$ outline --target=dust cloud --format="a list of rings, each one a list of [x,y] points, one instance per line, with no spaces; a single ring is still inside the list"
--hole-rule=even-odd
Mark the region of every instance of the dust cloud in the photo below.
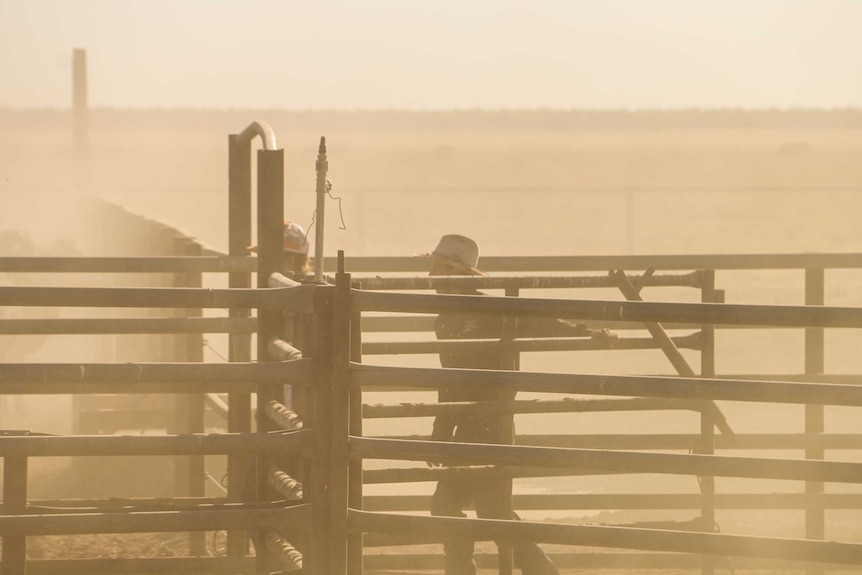
[[[339,112],[91,110],[89,193],[180,229],[218,251],[227,251],[227,137],[256,120],[270,123],[285,154],[286,217],[309,228],[314,218],[314,163],[320,136],[327,136],[332,194],[326,213],[327,256],[343,248],[347,256],[406,256],[431,250],[442,233],[463,233],[479,241],[482,255],[665,254],[829,252],[862,252],[858,221],[862,200],[862,114],[853,110],[573,112]],[[39,252],[88,250],[75,207],[86,201],[74,188],[70,113],[58,111],[0,111],[0,193],[2,230],[19,230],[29,236]],[[768,333],[719,333],[717,366],[719,373],[800,373],[803,349],[800,332],[776,330]],[[690,417],[660,419],[583,415],[575,417],[522,418],[519,433],[620,433],[632,431],[697,432],[697,422]],[[524,357],[522,369],[604,373],[672,373],[669,363],[655,350],[625,354],[537,354]],[[804,284],[798,273],[761,271],[719,274],[729,303],[801,304]],[[69,431],[69,399],[33,396],[4,407],[4,425],[57,433]],[[755,405],[727,406],[728,418],[738,434],[800,430],[803,421],[800,409],[772,410],[765,416]],[[11,361],[78,361],[89,354],[87,345],[54,336],[43,340],[38,350],[16,355]],[[859,374],[858,333],[826,338],[830,352],[827,370]],[[827,304],[860,305],[854,272],[840,272],[827,282]],[[523,490],[564,489],[590,491],[622,489],[620,483],[589,478],[563,484],[525,484]],[[655,480],[625,485],[631,491],[656,489]],[[694,480],[687,478],[663,486],[696,490]],[[833,422],[837,429],[852,426],[852,416],[844,415]],[[757,490],[781,490],[787,486],[760,482]],[[650,291],[646,299],[664,299],[669,295]],[[590,295],[620,300],[616,292]],[[63,282],[55,277],[32,281]]]

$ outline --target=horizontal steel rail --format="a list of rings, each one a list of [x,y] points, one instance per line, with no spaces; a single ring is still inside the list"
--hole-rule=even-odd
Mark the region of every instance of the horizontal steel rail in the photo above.
[[[435,316],[430,314],[416,315],[398,314],[400,315],[365,315],[362,320],[362,333],[417,332],[435,332]],[[604,320],[600,321],[583,321],[589,327],[604,327],[619,331],[632,330],[641,331],[646,329],[643,322],[636,322]],[[666,330],[689,330],[700,329],[703,324],[673,322],[662,322],[662,327]],[[773,328],[766,326],[726,325],[715,325],[716,330],[765,330]]]
[[[148,334],[227,333],[242,334],[257,333],[257,318],[166,318],[95,318],[67,319],[63,318],[49,319],[10,319],[0,318],[0,335],[55,335],[108,334]]]
[[[515,493],[513,497],[513,508],[526,511],[547,510],[587,510],[610,509],[647,510],[659,509],[698,510],[703,499],[699,493],[573,493],[525,494]],[[32,500],[28,502],[27,514],[42,515],[106,512],[155,511],[185,511],[227,509],[247,504],[229,503],[223,498],[176,498],[160,503],[158,499],[134,499],[113,498],[102,500]],[[801,509],[810,496],[800,492],[751,493],[719,493],[715,495],[716,508],[731,510],[768,509]],[[428,512],[432,495],[363,495],[363,511],[391,511]],[[862,493],[825,493],[817,496],[825,509],[862,509]],[[274,476],[291,490],[281,494],[288,500],[293,499],[301,485],[295,484],[280,471]],[[0,515],[4,504],[0,501]]]
[[[224,256],[220,257],[200,256],[165,256],[161,257],[0,257],[0,272],[17,273],[74,273],[78,274],[101,273],[251,273],[257,270],[256,258],[241,256]]]
[[[448,277],[413,277],[409,278],[389,277],[351,277],[362,290],[383,290],[480,289],[505,289],[509,288],[526,289],[598,288],[605,287],[616,288],[618,282],[607,274],[599,276],[498,276]],[[686,274],[678,274],[674,275],[664,274],[653,275],[647,278],[642,285],[647,286],[682,287],[699,288],[701,283],[701,272],[693,272]]]
[[[862,269],[862,253],[804,253],[800,254],[738,254],[620,255],[520,256],[482,256],[481,267],[483,271],[494,273],[513,271],[534,273],[555,272],[586,272],[595,271],[606,272],[613,269],[642,270],[653,268],[660,270],[697,270],[701,269],[724,270],[822,269]],[[430,265],[425,257],[372,257],[345,257],[345,270],[351,273],[428,272]],[[326,257],[324,263],[326,271],[337,270],[337,257]]]
[[[86,573],[90,575],[114,575],[119,573],[152,574],[168,575],[178,573],[254,573],[256,557],[161,557],[127,558],[121,557],[81,559],[27,559],[27,575],[67,575],[71,573]]]
[[[574,448],[560,448],[383,439],[350,436],[351,457],[359,459],[387,459],[409,461],[438,461],[442,462],[574,469],[623,473],[649,473],[752,478],[821,481],[858,484],[862,473],[862,463],[837,461],[741,457],[687,454],[622,451],[590,450]]]
[[[513,494],[513,508],[526,511],[596,510],[611,509],[644,510],[700,510],[703,496],[698,493],[648,493],[644,494],[622,493],[579,493],[517,494]],[[781,509],[803,509],[811,496],[804,493],[771,493],[719,493],[714,495],[716,508],[730,510]],[[381,495],[375,496],[365,495],[363,499],[363,511],[378,511],[426,512],[430,509],[431,495]],[[826,509],[862,509],[862,493],[825,493],[818,495],[818,502]]]
[[[167,511],[119,513],[63,514],[50,515],[49,521],[39,516],[22,515],[0,516],[0,536],[16,535],[21,536],[66,535],[104,533],[128,533],[225,530],[232,529],[256,529],[262,527],[278,527],[282,529],[289,525],[295,531],[303,531],[309,523],[310,509],[308,504],[289,507],[280,504],[274,509],[223,509],[180,513]]]
[[[202,454],[206,455],[247,453],[264,454],[269,452],[292,453],[305,448],[310,444],[310,430],[296,430],[264,434],[260,433],[250,434],[231,433],[227,434],[199,434],[152,436],[129,435],[0,437],[0,457],[87,456],[166,455],[183,455]]]
[[[699,434],[656,434],[640,435],[618,434],[554,435],[517,435],[515,444],[548,447],[565,447],[595,449],[664,450],[690,450],[702,440]],[[853,450],[862,449],[862,436],[855,434],[805,434],[788,433],[786,434],[748,434],[734,435],[733,439],[721,435],[715,437],[715,449],[750,450],[789,450],[822,449]],[[369,437],[383,439],[428,440],[428,435],[386,435]]]
[[[440,542],[446,537],[457,536],[480,541],[504,541],[529,540],[541,543],[719,555],[741,556],[836,563],[862,564],[862,544],[828,541],[815,541],[799,539],[789,539],[652,529],[634,529],[626,527],[563,524],[440,517],[427,517],[369,512],[350,509],[348,515],[348,525],[353,532],[395,533],[422,536]]]
[[[680,399],[633,398],[629,399],[590,399],[567,398],[560,400],[533,400],[421,403],[402,403],[389,405],[381,404],[363,404],[362,409],[362,417],[366,419],[416,417],[422,417],[482,413],[509,413],[513,414],[544,413],[571,413],[656,410],[679,410],[702,411],[707,408],[703,402]]]
[[[0,394],[30,394],[39,395],[65,393],[205,393],[254,392],[257,384],[285,384],[310,385],[311,359],[301,359],[288,362],[214,363],[55,363],[0,363]]]
[[[99,499],[30,499],[27,504],[26,513],[45,515],[50,514],[100,512],[147,511],[192,510],[235,507],[242,504],[227,501],[227,497],[176,497],[132,498],[112,497]],[[0,514],[4,504],[0,501]]]
[[[518,256],[482,256],[482,269],[487,272],[502,273],[515,271],[527,273],[568,272],[605,272],[612,269],[645,270],[652,267],[661,270],[701,270],[850,269],[862,269],[862,253],[805,253],[801,254],[700,254],[690,255]],[[253,273],[257,271],[257,257],[231,256],[210,249],[210,256],[135,257],[0,257],[0,271],[35,273],[191,273],[198,272]],[[408,256],[374,257],[345,257],[345,270],[352,273],[427,273],[429,268],[428,259]],[[324,268],[328,273],[337,270],[337,258],[331,256],[324,259]]]
[[[624,473],[604,470],[597,472],[592,470],[540,467],[483,465],[470,465],[472,466],[423,467],[403,467],[383,469],[369,469],[363,471],[363,483],[368,484],[380,484],[411,483],[436,481],[463,473],[480,474],[483,479],[493,480],[523,478],[558,477],[568,477],[606,475],[620,475]]]
[[[362,342],[362,355],[435,354],[448,352],[471,353],[482,353],[508,351],[530,352],[553,351],[618,350],[631,350],[654,349],[660,346],[653,337],[630,337],[617,339],[611,348],[605,341],[581,337],[579,338],[549,338],[498,340],[473,340],[467,339],[422,341],[370,342]],[[701,349],[701,342],[699,333],[671,338],[677,348]]]
[[[716,379],[721,380],[778,382],[801,383],[836,384],[843,385],[862,385],[862,374],[749,374],[745,375],[737,374],[717,374]],[[424,388],[435,389],[434,385],[427,386],[419,385],[413,382],[404,382],[400,385],[388,381],[384,385],[378,386],[373,384],[369,385],[363,385],[363,391],[382,392],[390,392],[413,391]],[[648,374],[641,374],[633,377],[667,377],[663,375]]]
[[[552,435],[548,434],[534,435],[518,435],[516,439],[517,444],[553,447],[579,447],[593,449],[675,450],[689,450],[701,440],[700,434],[682,434],[641,434],[637,435],[619,434]],[[777,433],[773,434],[737,434],[731,439],[718,435],[714,438],[715,449],[750,450],[794,450],[817,449],[848,450],[862,449],[862,435],[847,433],[826,433],[816,434],[794,433]],[[420,437],[405,437],[387,436],[393,439],[423,439]]]
[[[286,308],[295,311],[310,311],[313,303],[313,286],[274,288],[243,288],[221,289],[197,288],[128,288],[9,286],[0,286],[0,306],[28,306],[149,308],[158,307],[175,308]]]
[[[477,387],[493,385],[501,390],[596,395],[656,397],[687,399],[702,399],[801,404],[811,403],[825,405],[862,406],[862,387],[856,385],[705,378],[690,378],[675,376],[638,376],[523,372],[445,368],[415,368],[380,366],[351,363],[351,385],[360,387],[373,386],[380,388],[390,386],[438,389],[450,386]]]
[[[484,315],[525,316],[566,319],[640,321],[669,321],[704,324],[760,325],[778,327],[833,327],[862,328],[862,308],[848,307],[757,305],[700,303],[675,303],[632,301],[575,300],[501,297],[488,296],[421,294],[353,291],[354,311],[372,311],[414,313],[464,313]]]
[[[702,567],[702,557],[694,554],[664,553],[660,552],[604,551],[595,552],[579,549],[567,554],[550,553],[550,556],[561,571],[595,569],[633,570],[639,573],[653,572],[658,573],[695,572]],[[719,573],[751,569],[770,570],[774,573],[788,573],[808,568],[827,569],[831,572],[857,572],[854,566],[750,557],[734,557],[732,563],[724,557],[718,557],[716,567]],[[380,553],[366,555],[364,561],[365,571],[396,571],[409,569],[415,571],[443,571],[445,566],[443,555],[430,553],[412,553],[405,555]],[[498,567],[497,553],[476,553],[475,560],[480,569],[494,570]],[[365,540],[377,543],[383,535],[366,535]],[[390,540],[403,538],[388,536]]]

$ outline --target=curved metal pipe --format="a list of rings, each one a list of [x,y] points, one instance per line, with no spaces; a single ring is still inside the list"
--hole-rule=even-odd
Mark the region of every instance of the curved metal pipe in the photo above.
[[[277,149],[276,137],[273,130],[267,123],[254,121],[250,124],[241,132],[237,136],[237,142],[242,145],[248,145],[255,136],[259,136],[262,141],[263,149],[268,150],[273,150]]]

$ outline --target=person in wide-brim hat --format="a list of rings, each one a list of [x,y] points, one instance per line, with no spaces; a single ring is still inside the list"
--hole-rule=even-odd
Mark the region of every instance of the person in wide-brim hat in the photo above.
[[[487,275],[478,269],[479,251],[478,244],[470,238],[462,235],[454,234],[443,235],[436,247],[430,254],[422,254],[431,259],[431,268],[430,275]]]

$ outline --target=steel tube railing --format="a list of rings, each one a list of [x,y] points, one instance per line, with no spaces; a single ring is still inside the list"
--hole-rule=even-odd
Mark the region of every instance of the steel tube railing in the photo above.
[[[461,290],[468,289],[551,289],[616,287],[617,282],[606,274],[601,276],[501,276],[447,277],[414,277],[410,278],[382,277],[354,278],[361,290],[388,290],[453,289]],[[685,287],[700,287],[700,272],[692,272],[687,274],[665,275],[654,275],[645,281],[644,286]]]
[[[179,512],[154,512],[59,514],[52,515],[47,522],[43,517],[30,515],[0,516],[0,536],[17,535],[68,535],[102,533],[128,533],[223,530],[228,529],[253,529],[258,527],[283,528],[290,526],[295,530],[303,530],[310,512],[308,504],[286,507],[280,502],[277,508],[267,509],[238,509]]]
[[[161,334],[222,333],[248,334],[257,332],[257,318],[172,318],[94,318],[68,319],[64,318],[50,319],[0,319],[0,335],[70,335],[93,334]]]
[[[312,302],[312,286],[293,288],[220,289],[198,288],[103,288],[47,287],[0,286],[0,306],[36,306],[150,308],[158,307],[201,308],[225,308],[234,307],[257,308],[286,308],[295,311],[310,311]]]
[[[853,385],[724,379],[688,378],[673,376],[636,376],[524,372],[439,368],[409,368],[381,366],[353,363],[351,386],[395,387],[438,388],[451,386],[478,387],[493,385],[501,390],[596,395],[658,397],[686,399],[703,399],[801,404],[815,402],[827,405],[862,406],[862,386]]]
[[[805,253],[801,254],[740,254],[612,255],[528,256],[482,256],[481,265],[483,271],[494,273],[516,270],[523,273],[608,271],[613,269],[644,270],[652,267],[659,270],[695,270],[702,269],[725,270],[762,270],[815,268],[830,269],[862,269],[862,253]],[[409,257],[369,257],[345,257],[345,269],[352,273],[371,272],[375,273],[406,272],[427,273],[430,265],[425,258]],[[337,258],[328,256],[325,260],[325,270],[332,271],[337,270]]]
[[[755,557],[836,563],[862,564],[862,544],[825,541],[815,541],[680,531],[604,526],[563,524],[441,517],[423,517],[349,510],[349,525],[352,530],[366,532],[391,533],[427,537],[439,542],[446,537],[457,536],[480,541],[509,540],[528,540],[547,543],[593,547],[603,547]]]
[[[796,480],[811,480],[858,484],[862,475],[862,463],[837,461],[778,459],[687,454],[596,450],[444,442],[403,440],[350,437],[351,458],[386,459],[413,461],[439,461],[443,462],[574,469],[621,473],[649,473]]]
[[[86,456],[166,455],[249,453],[291,453],[304,448],[310,441],[310,430],[298,430],[264,434],[202,434],[151,436],[114,435],[94,436],[42,436],[0,437],[0,457]]]
[[[78,274],[101,273],[220,273],[252,272],[256,270],[256,258],[244,256],[213,256],[91,257],[46,257],[0,257],[0,271],[11,273],[74,273]]]
[[[202,392],[219,393],[229,391],[251,391],[253,385],[262,383],[307,385],[310,380],[311,359],[301,359],[287,362],[210,364],[212,363],[100,363],[20,364],[0,363],[0,393],[47,394],[68,393],[73,389],[93,393],[189,393]]]
[[[460,353],[519,352],[599,350],[613,349],[618,350],[654,349],[660,346],[652,337],[634,337],[620,338],[614,342],[612,347],[604,341],[583,337],[579,338],[550,338],[499,340],[472,340],[468,339],[424,341],[362,342],[362,351],[364,355],[426,354],[436,354],[455,351]],[[678,348],[700,349],[699,333],[670,338]]]
[[[862,327],[862,308],[850,307],[824,307],[698,303],[668,303],[633,301],[608,301],[494,297],[490,296],[414,294],[358,291],[353,294],[354,308],[359,311],[377,311],[411,313],[468,313],[476,315],[502,315],[506,316],[525,315],[565,319],[658,322],[669,321],[705,324],[765,325],[777,327]]]

